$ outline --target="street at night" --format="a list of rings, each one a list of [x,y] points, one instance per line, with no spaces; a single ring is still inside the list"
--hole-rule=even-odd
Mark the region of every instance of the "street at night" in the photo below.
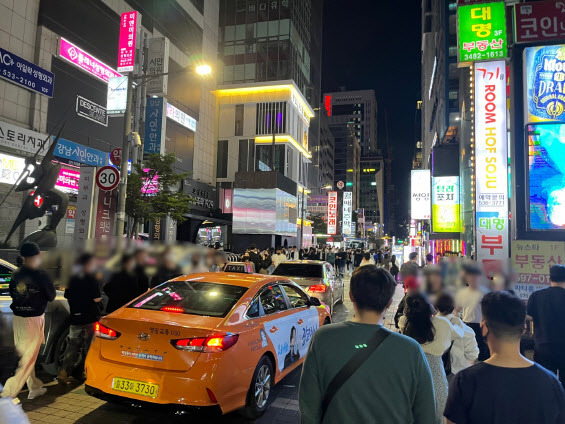
[[[565,16],[565,2],[551,0],[47,0],[0,0],[0,424],[202,422],[280,424],[565,424]]]

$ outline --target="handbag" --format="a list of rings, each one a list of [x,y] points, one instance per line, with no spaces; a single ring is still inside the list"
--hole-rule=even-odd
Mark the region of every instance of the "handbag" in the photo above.
[[[340,370],[331,381],[326,389],[322,403],[321,423],[332,400],[336,394],[343,385],[366,361],[371,355],[382,343],[390,334],[391,332],[383,328],[379,328],[373,337],[366,342],[366,347],[361,348],[353,356]]]

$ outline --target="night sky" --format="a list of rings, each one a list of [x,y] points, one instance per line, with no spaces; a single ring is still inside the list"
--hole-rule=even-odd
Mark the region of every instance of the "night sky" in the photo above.
[[[378,107],[378,148],[385,147],[385,122],[388,118],[389,139],[393,150],[393,176],[401,214],[407,213],[410,193],[410,168],[416,140],[415,129],[415,117],[416,103],[420,98],[421,8],[419,2],[412,1],[356,0],[351,1],[325,0],[324,14],[322,92],[338,91],[339,87],[345,86],[347,90],[375,89]]]

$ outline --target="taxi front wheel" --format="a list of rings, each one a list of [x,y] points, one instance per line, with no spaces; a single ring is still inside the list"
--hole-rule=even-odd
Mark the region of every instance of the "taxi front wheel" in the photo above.
[[[273,365],[271,361],[267,356],[263,356],[259,362],[254,372],[249,391],[248,392],[246,400],[246,406],[241,410],[241,414],[247,418],[252,419],[257,419],[266,411],[271,390],[274,383],[273,378]]]

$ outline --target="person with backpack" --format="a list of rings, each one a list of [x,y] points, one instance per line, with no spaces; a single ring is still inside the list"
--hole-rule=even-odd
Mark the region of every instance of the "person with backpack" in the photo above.
[[[299,392],[299,403],[303,424],[338,423],[435,424],[435,407],[431,372],[422,350],[417,342],[403,335],[389,331],[382,325],[384,313],[391,303],[397,285],[389,272],[372,264],[356,269],[351,279],[350,296],[355,312],[353,320],[321,327],[314,333],[303,366]]]
[[[394,277],[395,281],[398,281],[398,277],[399,271],[398,265],[396,263],[396,255],[392,255],[391,260],[390,272],[393,277]]]

